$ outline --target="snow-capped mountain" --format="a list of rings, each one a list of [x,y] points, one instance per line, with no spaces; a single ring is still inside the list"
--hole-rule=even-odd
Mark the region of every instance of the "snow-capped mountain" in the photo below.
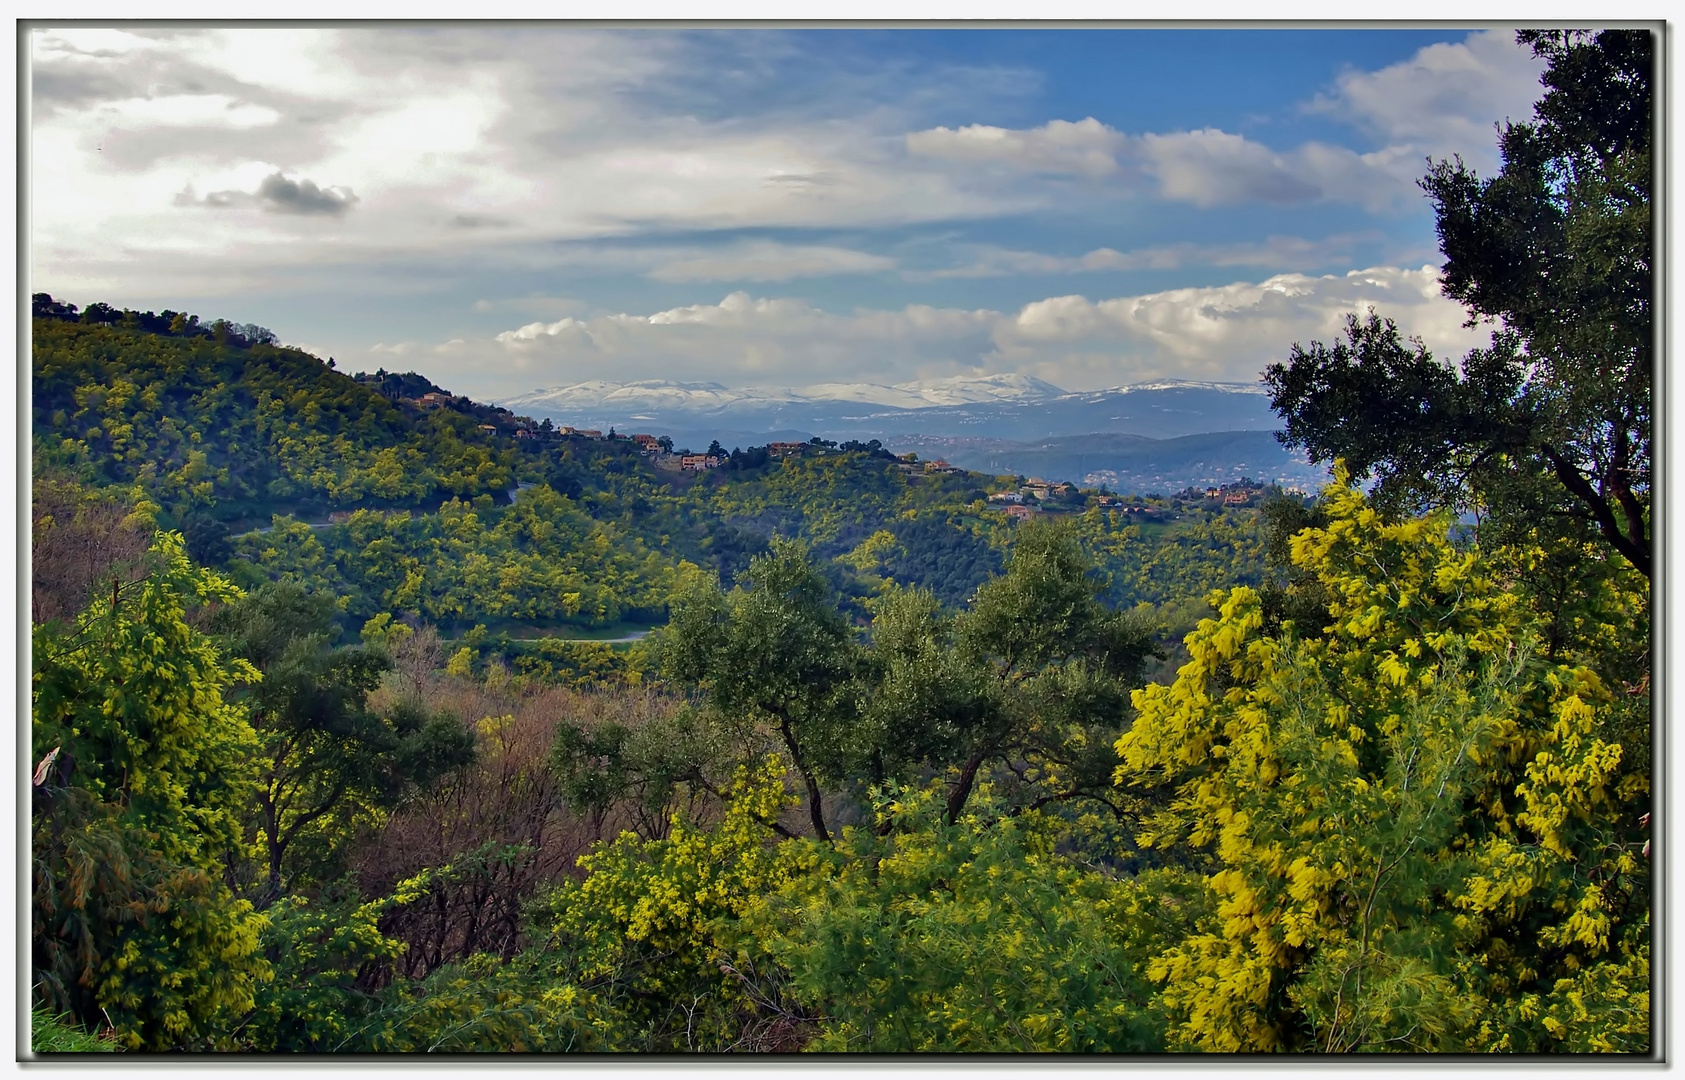
[[[907,382],[892,385],[827,383],[811,385],[792,392],[801,400],[856,402],[905,409],[914,409],[1008,401],[1045,400],[1065,395],[1065,390],[1042,380],[1019,374],[998,374],[986,376],[956,376],[943,379]]]
[[[962,376],[889,385],[866,383],[826,383],[783,389],[730,389],[718,383],[648,380],[621,384],[598,379],[564,387],[540,389],[495,402],[509,409],[577,410],[632,409],[645,411],[677,409],[700,413],[779,403],[839,402],[877,405],[901,410],[1007,401],[1042,400],[1065,395],[1065,390],[1034,377],[1012,373],[984,376]]]
[[[621,383],[594,380],[568,386],[539,389],[494,403],[515,410],[538,408],[549,410],[605,409],[714,411],[744,402],[762,403],[786,399],[766,392],[746,389],[734,390],[713,382],[676,382],[656,380]]]
[[[1241,477],[1290,480],[1314,488],[1319,471],[1297,461],[1269,434],[1280,426],[1263,385],[1165,380],[1073,393],[1028,375],[960,376],[895,384],[825,383],[782,389],[738,389],[711,382],[650,381],[619,383],[599,380],[535,391],[496,402],[516,413],[584,428],[670,435],[678,446],[703,447],[715,439],[728,448],[810,438],[880,440],[887,446],[943,456],[972,468],[1027,472],[1084,483],[1090,474],[1124,490],[1176,490],[1187,484]]]
[[[1262,383],[1215,382],[1180,380],[1163,380],[1116,387],[1101,391],[1088,392],[1088,394],[1124,394],[1134,392],[1173,390],[1208,390],[1225,393],[1264,395],[1268,392]],[[1089,396],[1082,394],[1075,394],[1069,396]]]
[[[518,414],[581,427],[666,434],[704,446],[716,437],[726,445],[752,445],[768,437],[858,439],[911,435],[1029,440],[1094,433],[1130,434],[1159,439],[1209,432],[1274,430],[1280,425],[1260,384],[1160,381],[1095,391],[1073,392],[1021,373],[906,381],[892,385],[869,383],[824,383],[777,389],[730,388],[714,382],[645,381],[621,383],[599,380],[539,390],[495,402]]]

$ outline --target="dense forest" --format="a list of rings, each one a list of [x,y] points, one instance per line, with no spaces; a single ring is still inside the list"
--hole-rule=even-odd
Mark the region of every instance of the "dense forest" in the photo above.
[[[563,431],[448,392],[413,372],[351,376],[254,326],[34,298],[32,425],[32,1045],[37,1052],[1350,1051],[1646,1053],[1651,1048],[1651,35],[1522,32],[1549,67],[1535,119],[1503,130],[1499,175],[1441,162],[1422,182],[1438,216],[1446,292],[1495,329],[1489,349],[1438,359],[1379,311],[1351,317],[1341,341],[1288,343],[1265,375],[1287,444],[1335,467],[1335,482],[1312,498],[1255,485],[1122,496],[940,467],[862,443],[713,447],[689,457],[634,433]]]

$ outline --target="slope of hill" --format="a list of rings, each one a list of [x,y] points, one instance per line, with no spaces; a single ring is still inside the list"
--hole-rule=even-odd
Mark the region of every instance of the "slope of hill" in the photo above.
[[[453,395],[415,372],[346,376],[315,356],[274,344],[268,331],[96,306],[92,318],[45,298],[34,326],[34,439],[37,470],[158,504],[160,526],[184,531],[193,558],[228,570],[248,585],[268,579],[300,582],[332,594],[349,631],[383,612],[420,620],[457,634],[483,622],[516,634],[660,619],[682,561],[734,579],[776,534],[809,542],[861,618],[877,564],[886,578],[932,588],[945,603],[960,604],[998,567],[1014,525],[984,497],[989,475],[923,471],[870,442],[833,440],[779,453],[751,431],[723,441],[737,449],[710,472],[684,472],[673,458],[657,461],[629,438],[565,437],[501,408]],[[1276,448],[1266,432],[1159,439],[1119,433],[1023,442],[995,438],[916,436],[902,446],[991,474],[1014,473],[1101,483],[1118,490],[1168,491],[1245,474],[1271,480],[1260,453]],[[1020,408],[1067,400],[1103,409],[1173,393],[1252,401],[1258,398],[1200,386],[1047,398],[1057,388],[1013,377],[899,387],[906,394],[996,396],[992,403],[887,411],[898,418]],[[1067,516],[1098,508],[1088,496],[1072,495],[1044,508]],[[726,393],[716,387],[644,387],[691,400]],[[1107,535],[1129,523],[1103,514],[1087,526]],[[1230,474],[1207,464],[1225,453],[1248,466]],[[604,385],[586,389],[604,399],[627,389]],[[635,421],[621,435],[655,426]]]
[[[450,497],[500,493],[513,486],[515,455],[481,426],[489,409],[460,399],[463,407],[426,410],[401,405],[305,352],[225,332],[202,334],[196,321],[92,307],[81,317],[46,298],[47,313],[33,321],[33,420],[37,450],[47,461],[86,465],[106,483],[138,483],[175,516],[197,510],[223,520],[262,517],[275,508],[318,509],[365,504],[422,505]]]

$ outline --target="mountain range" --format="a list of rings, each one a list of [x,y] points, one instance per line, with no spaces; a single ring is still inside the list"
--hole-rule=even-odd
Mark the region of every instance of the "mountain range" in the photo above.
[[[730,432],[759,435],[805,428],[825,437],[852,438],[910,434],[1032,439],[1107,432],[1162,438],[1219,430],[1273,430],[1278,426],[1261,384],[1160,382],[1073,393],[1028,375],[996,374],[882,385],[869,383],[824,383],[788,389],[735,389],[711,382],[648,381],[621,383],[598,380],[530,392],[494,402],[521,414],[584,427],[640,426],[658,434]]]
[[[1018,374],[998,374],[985,376],[964,376],[887,385],[868,383],[823,383],[797,388],[771,389],[730,389],[718,383],[652,380],[626,383],[593,380],[569,386],[535,390],[497,403],[508,407],[560,410],[597,409],[677,409],[702,412],[740,409],[776,404],[835,402],[872,405],[901,410],[995,402],[1043,400],[1065,396],[1065,390],[1037,378]]]
[[[646,381],[622,383],[599,380],[537,390],[495,402],[517,413],[576,427],[670,435],[678,444],[701,447],[716,439],[726,447],[811,438],[878,440],[898,451],[910,450],[971,468],[1111,486],[1119,490],[1167,490],[1249,476],[1317,487],[1326,472],[1295,458],[1270,435],[1280,426],[1261,384],[1161,381],[1076,393],[1023,374],[996,374],[899,383],[822,383],[783,389],[730,388],[715,382]]]

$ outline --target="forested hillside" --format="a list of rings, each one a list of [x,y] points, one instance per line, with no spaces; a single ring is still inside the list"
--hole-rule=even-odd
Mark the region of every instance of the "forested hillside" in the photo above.
[[[1454,297],[1501,323],[1494,347],[1451,363],[1373,312],[1332,343],[1286,343],[1268,378],[1287,444],[1334,468],[1336,481],[1312,499],[1252,483],[1131,497],[897,457],[874,442],[675,449],[628,432],[572,433],[451,395],[414,373],[352,377],[255,327],[37,298],[33,330],[32,1019],[34,1049],[291,1053],[823,1051],[1648,1052],[1652,1046],[1649,347],[1649,34],[1523,34],[1551,67],[1537,121],[1505,132],[1503,174],[1485,181],[1449,164],[1430,177]]]
[[[413,416],[313,356],[261,340],[248,340],[219,320],[206,329],[192,316],[115,311],[97,303],[79,316],[42,294],[35,302],[32,405],[38,455],[46,462],[82,465],[99,483],[135,483],[180,519],[199,511],[228,522],[279,507],[321,508],[373,503],[399,506],[508,490],[513,480],[514,456],[482,436],[473,417],[451,409]]]

